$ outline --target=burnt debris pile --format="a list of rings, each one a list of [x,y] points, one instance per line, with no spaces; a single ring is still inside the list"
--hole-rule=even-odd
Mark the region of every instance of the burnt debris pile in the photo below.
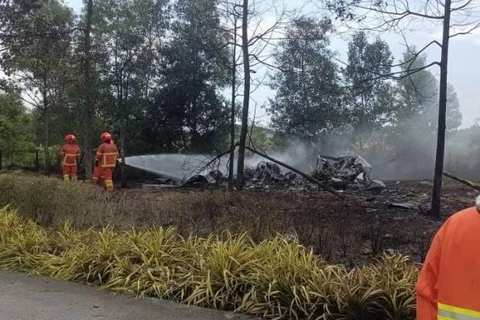
[[[292,172],[283,173],[279,165],[272,162],[262,161],[254,168],[246,168],[244,176],[246,183],[246,188],[267,189],[271,188],[276,189],[286,189],[299,186],[298,185],[301,179],[297,179],[297,174]]]
[[[334,157],[326,156],[319,156],[315,168],[310,174],[314,178],[325,185],[337,190],[353,189],[366,190],[382,190],[386,187],[382,181],[370,179],[372,167],[366,160],[359,156]],[[319,190],[319,185],[314,183],[295,173],[290,171],[283,172],[281,166],[273,162],[261,161],[255,168],[246,168],[245,173],[246,189],[281,189],[293,191]]]
[[[312,176],[329,186],[336,189],[343,189],[352,188],[369,190],[378,189],[384,189],[386,185],[381,181],[371,179],[372,167],[366,160],[359,156],[329,157],[331,156],[319,156],[317,160],[317,164]]]

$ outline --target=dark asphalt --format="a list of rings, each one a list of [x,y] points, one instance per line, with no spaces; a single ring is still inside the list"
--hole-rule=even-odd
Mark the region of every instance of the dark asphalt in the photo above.
[[[151,298],[140,299],[127,295],[115,295],[109,292],[101,291],[97,288],[77,283],[63,282],[48,278],[43,278],[14,272],[0,271],[0,320],[7,320],[103,320],[107,319],[126,320],[181,320],[195,320],[243,320],[255,318],[225,312],[194,307]]]

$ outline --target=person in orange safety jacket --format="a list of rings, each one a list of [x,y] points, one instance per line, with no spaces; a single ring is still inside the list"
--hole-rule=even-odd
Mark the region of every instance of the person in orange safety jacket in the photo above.
[[[433,240],[420,273],[416,286],[417,298],[417,320],[467,320],[480,319],[480,253],[479,249],[480,241],[480,195],[476,201],[476,207],[470,207],[451,216],[439,229]]]
[[[97,183],[99,179],[104,179],[103,175],[102,174],[102,167],[99,166],[95,164],[94,168],[94,172],[93,176],[96,177],[95,184]],[[115,144],[114,139],[113,141],[113,137],[110,141],[111,144]]]
[[[76,143],[76,138],[73,134],[69,134],[65,136],[65,144],[61,147],[60,153],[62,156],[62,167],[63,177],[64,181],[70,181],[70,179],[76,182],[78,171],[78,159],[80,155],[81,151],[79,147]]]
[[[93,184],[97,184],[99,178],[103,177],[105,185],[105,189],[108,191],[114,191],[113,178],[113,172],[116,166],[117,160],[119,156],[118,150],[116,146],[113,142],[112,136],[108,132],[104,132],[101,136],[102,143],[97,150],[93,180]]]

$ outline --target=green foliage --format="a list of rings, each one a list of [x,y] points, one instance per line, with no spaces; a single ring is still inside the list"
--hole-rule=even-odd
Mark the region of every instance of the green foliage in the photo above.
[[[274,147],[274,143],[272,137],[269,137],[268,131],[264,128],[259,126],[250,126],[249,131],[247,135],[247,146],[254,148],[261,151],[266,151],[270,150]]]
[[[352,131],[354,141],[358,141],[362,145],[369,140],[373,132],[379,129],[385,124],[391,120],[394,109],[394,96],[393,87],[386,76],[390,75],[393,58],[387,43],[379,39],[369,43],[365,32],[358,32],[353,38],[349,44],[348,57],[348,64],[343,73],[346,81],[345,100],[348,110],[347,115]]]
[[[94,2],[93,26],[96,30],[94,40],[94,55],[96,63],[100,66],[96,81],[98,85],[96,89],[100,103],[97,107],[98,112],[108,128],[112,129],[118,136],[117,143],[128,152],[137,149],[136,141],[143,140],[138,129],[141,124],[142,114],[151,103],[152,79],[156,78],[156,37],[163,37],[166,21],[166,9],[167,1],[146,0],[134,1],[123,0],[114,2],[103,0]]]
[[[35,155],[28,152],[35,151],[33,124],[33,117],[22,104],[18,95],[14,94],[0,94],[0,150],[2,150],[3,156],[4,166],[11,164],[24,162],[28,157],[30,155]]]
[[[228,117],[229,113],[226,101],[220,96],[219,92],[228,82],[228,51],[225,46],[227,42],[227,33],[220,30],[220,19],[216,0],[181,0],[175,3],[174,11],[176,18],[172,25],[172,40],[160,50],[161,62],[164,67],[161,73],[161,82],[165,85],[159,85],[155,101],[147,110],[143,133],[152,150],[157,151],[175,150],[204,151],[222,150],[226,147],[225,143],[228,132]]]
[[[15,211],[5,208],[0,211],[0,268],[31,272],[64,280],[95,284],[117,292],[133,293],[139,296],[152,296],[199,306],[238,312],[276,319],[300,319],[313,318],[336,319],[415,319],[415,300],[414,287],[419,271],[405,256],[387,256],[375,263],[358,269],[348,270],[341,266],[328,264],[296,242],[289,243],[279,235],[257,243],[244,234],[232,235],[227,232],[223,237],[211,236],[205,239],[193,236],[182,238],[172,228],[152,228],[142,231],[119,232],[107,227],[97,231],[92,229],[76,230],[67,223],[59,226],[55,232],[48,232],[30,220],[22,219]]]
[[[416,57],[414,48],[410,48],[404,54],[402,62],[402,68],[405,74],[410,74],[398,81],[397,88],[397,104],[394,121],[398,131],[409,140],[416,140],[420,136],[426,137],[433,136],[437,129],[439,89],[437,80],[433,74],[427,69],[423,69],[426,65],[426,55],[421,55]],[[455,91],[452,85],[449,85],[447,95],[447,130],[454,130],[460,126],[461,122],[461,114],[459,110],[460,105]],[[417,71],[412,74],[411,70]]]
[[[2,65],[8,73],[20,71],[24,73],[20,79],[31,86],[35,87],[42,93],[54,86],[59,78],[64,77],[67,71],[65,67],[68,59],[66,59],[67,51],[70,45],[70,28],[72,27],[73,19],[72,11],[57,1],[39,1],[38,6],[28,15],[29,21],[24,23],[19,21],[11,21],[12,27],[23,27],[23,30],[16,30],[17,35],[4,44],[5,48],[5,52],[3,56]],[[28,37],[28,41],[21,36],[24,35],[36,35],[36,38]],[[18,22],[19,26],[15,25]]]
[[[272,88],[277,90],[276,96],[271,102],[269,111],[272,116],[273,128],[289,135],[301,136],[305,139],[318,139],[322,134],[334,132],[342,125],[342,110],[341,101],[342,89],[340,85],[337,65],[332,60],[334,55],[328,48],[328,40],[327,33],[332,28],[329,20],[316,21],[310,18],[298,18],[288,28],[285,41],[280,44],[279,49],[275,55],[275,60],[280,71],[276,73],[272,80]]]
[[[141,229],[154,226],[175,226],[180,235],[187,237],[192,234],[202,237],[206,237],[211,234],[221,234],[225,229],[235,233],[246,233],[256,241],[261,241],[278,233],[286,235],[297,234],[300,244],[312,248],[330,262],[358,265],[370,261],[374,256],[368,254],[359,256],[358,253],[367,249],[376,254],[388,248],[394,248],[400,252],[411,255],[416,258],[425,250],[425,244],[436,229],[437,225],[419,218],[418,223],[408,225],[408,233],[404,233],[406,220],[400,212],[398,219],[378,221],[378,213],[368,213],[358,199],[352,198],[343,200],[321,194],[290,193],[270,191],[268,195],[263,192],[234,193],[221,191],[205,192],[193,192],[175,191],[162,193],[140,192],[132,190],[107,193],[99,186],[94,186],[87,181],[75,183],[64,183],[61,178],[46,178],[23,173],[16,174],[0,174],[0,207],[10,204],[12,208],[19,208],[24,216],[32,218],[39,224],[49,227],[68,221],[76,228],[102,227],[108,224],[117,229],[129,230],[133,227]]]
[[[49,168],[50,162],[48,148],[51,143],[51,130],[54,125],[54,115],[63,114],[63,109],[67,101],[67,92],[72,76],[71,51],[71,36],[73,24],[73,16],[72,11],[61,3],[56,1],[39,1],[36,6],[31,9],[27,15],[29,19],[28,23],[17,15],[16,20],[9,20],[10,27],[18,28],[15,32],[15,36],[4,43],[5,48],[2,61],[2,66],[8,74],[14,74],[18,80],[16,84],[27,94],[29,103],[38,111],[38,122],[42,129],[42,138],[45,154],[45,166]]]
[[[7,154],[20,150],[27,149],[35,149],[35,145],[33,142],[34,135],[33,134],[32,122],[33,118],[31,113],[29,113],[23,105],[18,95],[14,94],[0,94],[0,149]]]

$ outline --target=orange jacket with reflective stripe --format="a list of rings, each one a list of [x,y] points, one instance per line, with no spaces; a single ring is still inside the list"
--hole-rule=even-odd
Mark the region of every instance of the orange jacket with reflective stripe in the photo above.
[[[480,319],[480,214],[474,206],[452,215],[441,227],[434,238],[421,271],[416,285],[417,297],[417,320],[452,320],[456,319],[467,320]]]
[[[115,144],[113,143],[102,143],[99,147],[96,154],[96,160],[100,161],[99,162],[99,165],[103,168],[112,168],[116,167],[116,161],[119,156],[118,150]]]
[[[81,151],[78,145],[74,144],[64,144],[61,149],[60,152],[63,157],[63,165],[68,166],[76,166],[77,164],[77,157],[80,156]]]

